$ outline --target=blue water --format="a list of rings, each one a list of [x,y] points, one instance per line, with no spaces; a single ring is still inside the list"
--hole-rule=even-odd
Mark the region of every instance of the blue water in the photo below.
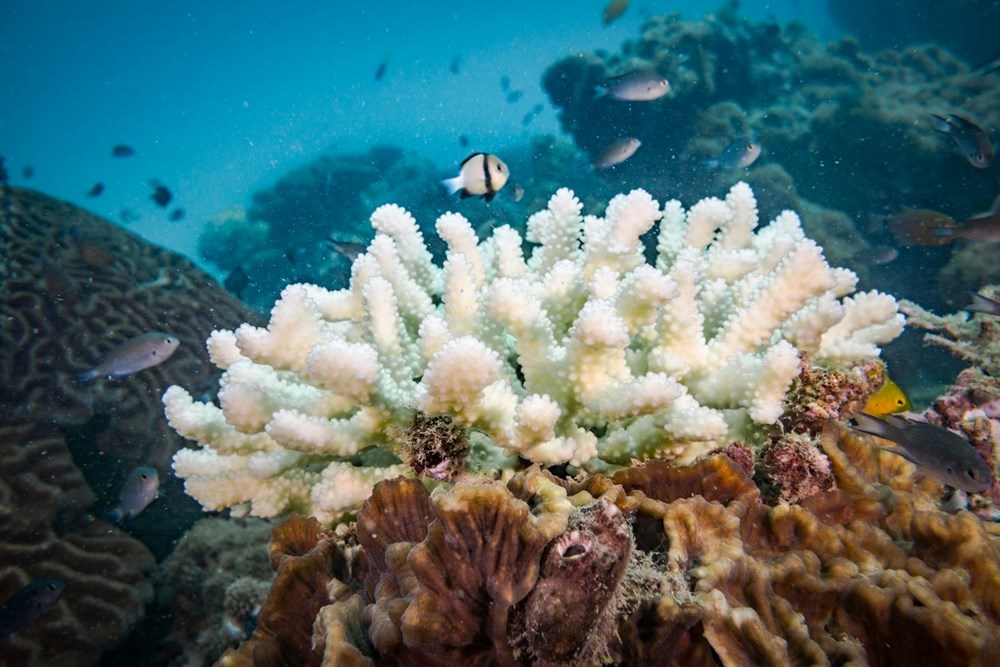
[[[0,105],[0,148],[14,181],[81,205],[115,221],[124,207],[142,216],[131,228],[151,240],[196,258],[194,247],[203,222],[224,208],[247,203],[251,194],[323,152],[363,150],[374,144],[391,143],[415,150],[447,171],[468,153],[456,140],[463,133],[478,146],[499,154],[539,132],[558,132],[558,123],[539,84],[543,70],[557,59],[576,52],[597,49],[616,51],[624,40],[635,37],[644,17],[675,10],[692,19],[718,8],[719,1],[634,2],[624,16],[606,28],[600,21],[605,1],[471,3],[437,2],[293,2],[169,2],[4,0],[0,5],[0,88],[6,103]],[[741,13],[752,19],[802,20],[824,37],[836,34],[820,2],[742,2]],[[149,199],[151,179],[159,179],[172,189],[187,218],[176,225]],[[508,104],[498,82],[505,74],[525,95],[518,104]],[[136,148],[137,155],[127,160],[110,158],[110,148],[121,142]],[[537,102],[547,107],[528,129],[521,126],[522,116]],[[100,198],[87,198],[86,193],[98,180],[107,186]],[[26,183],[20,172],[25,164],[35,167],[35,176]],[[374,72],[388,55],[385,77],[376,82]],[[456,56],[461,64],[458,76],[448,69]]]

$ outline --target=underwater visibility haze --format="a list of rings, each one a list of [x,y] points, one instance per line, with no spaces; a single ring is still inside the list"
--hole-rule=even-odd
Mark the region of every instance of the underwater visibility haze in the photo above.
[[[0,665],[112,666],[291,665],[1000,665],[1000,165],[1000,42],[1000,4],[983,0],[584,1],[551,3],[100,2],[0,2],[0,349]]]

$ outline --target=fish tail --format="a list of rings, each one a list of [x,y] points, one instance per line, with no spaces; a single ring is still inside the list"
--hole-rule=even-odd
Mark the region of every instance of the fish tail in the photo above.
[[[123,508],[119,506],[111,510],[105,514],[105,518],[114,523],[119,524],[124,520],[125,514]]]
[[[76,380],[77,384],[86,384],[94,380],[99,376],[99,372],[96,368],[93,368],[76,374]]]
[[[442,185],[448,190],[449,194],[454,194],[464,187],[464,182],[462,176],[460,175],[453,178],[447,179],[441,181]]]
[[[593,99],[600,99],[608,95],[609,90],[606,86],[600,85],[595,85],[594,90],[594,94]]]
[[[852,429],[889,440],[892,433],[892,427],[887,421],[862,412],[856,412],[851,418],[857,423],[851,426]]]
[[[964,309],[970,312],[977,312],[992,315],[996,315],[1000,309],[1000,303],[994,301],[975,292],[967,292],[973,302]]]

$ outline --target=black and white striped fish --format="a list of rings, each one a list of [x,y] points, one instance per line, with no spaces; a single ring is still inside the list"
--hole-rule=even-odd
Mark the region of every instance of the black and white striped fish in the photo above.
[[[509,170],[506,164],[495,155],[478,152],[472,154],[461,163],[459,176],[441,182],[453,194],[459,191],[462,199],[470,197],[481,196],[488,202],[492,200],[495,195],[507,183],[509,176]]]

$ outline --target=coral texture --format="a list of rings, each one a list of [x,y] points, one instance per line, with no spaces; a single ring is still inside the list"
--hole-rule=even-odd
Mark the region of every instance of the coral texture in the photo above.
[[[658,461],[577,482],[561,480],[534,467],[516,474],[507,482],[464,482],[428,494],[417,481],[400,479],[379,483],[358,516],[357,536],[361,551],[351,570],[330,571],[330,554],[353,550],[324,530],[303,531],[291,557],[302,568],[298,582],[311,582],[298,606],[276,582],[254,638],[222,663],[228,665],[275,664],[262,647],[279,643],[303,665],[602,665],[993,664],[1000,658],[1000,551],[995,531],[966,511],[951,515],[936,508],[939,483],[915,477],[915,468],[900,457],[881,451],[871,438],[839,433],[832,422],[821,437],[837,487],[814,495],[800,505],[767,506],[738,464],[719,454],[682,469]],[[296,609],[294,634],[279,609]],[[318,589],[327,600],[313,619]],[[583,587],[595,594],[580,598]]]
[[[893,297],[876,292],[853,293],[856,275],[828,266],[818,245],[804,236],[797,216],[788,210],[759,230],[753,191],[741,182],[724,199],[704,199],[685,211],[677,200],[661,206],[641,189],[612,199],[603,217],[583,216],[576,196],[563,188],[528,221],[527,240],[535,245],[526,258],[520,235],[505,225],[480,241],[463,215],[449,213],[438,218],[437,231],[450,247],[442,268],[433,263],[413,218],[399,206],[385,205],[371,215],[377,236],[353,265],[351,287],[333,292],[311,285],[290,285],[274,308],[268,326],[214,332],[208,341],[212,360],[224,370],[218,405],[194,400],[185,388],[171,387],[163,397],[169,422],[178,432],[203,446],[178,452],[173,466],[191,494],[212,511],[226,507],[264,517],[292,509],[329,523],[356,509],[377,481],[401,473],[395,454],[453,475],[463,456],[467,470],[509,467],[513,456],[548,465],[567,464],[592,470],[658,455],[687,463],[734,440],[761,443],[763,427],[777,423],[785,408],[785,396],[804,363],[847,366],[879,356],[878,344],[894,339],[903,328]],[[469,450],[449,444],[443,460],[423,461],[406,452],[405,439],[425,417],[444,417],[469,433]],[[647,263],[641,236],[660,223],[654,263]]]
[[[183,442],[164,422],[160,397],[166,386],[186,381],[197,395],[214,395],[218,379],[202,344],[213,327],[232,326],[257,317],[214,283],[210,277],[181,256],[156,247],[126,231],[79,208],[36,192],[0,185],[0,348],[7,352],[0,356],[0,421],[7,423],[34,422],[55,425],[67,435],[74,458],[105,508],[116,502],[118,490],[129,471],[140,465],[152,465],[161,472],[161,494],[169,503],[169,520],[164,500],[151,506],[130,528],[163,556],[189,522],[193,522],[197,507],[186,498],[180,483],[167,474],[173,455]],[[127,377],[79,384],[75,374],[91,367],[100,356],[128,338],[151,331],[167,331],[179,337],[181,346],[168,362]]]
[[[96,664],[103,652],[121,641],[141,618],[154,590],[146,575],[154,566],[153,556],[143,544],[115,526],[93,518],[85,512],[94,496],[74,462],[62,435],[53,428],[28,423],[0,425],[0,601],[5,601],[28,582],[48,577],[66,580],[66,587],[56,607],[13,636],[0,639],[0,666],[19,667],[27,665],[80,666]]]

